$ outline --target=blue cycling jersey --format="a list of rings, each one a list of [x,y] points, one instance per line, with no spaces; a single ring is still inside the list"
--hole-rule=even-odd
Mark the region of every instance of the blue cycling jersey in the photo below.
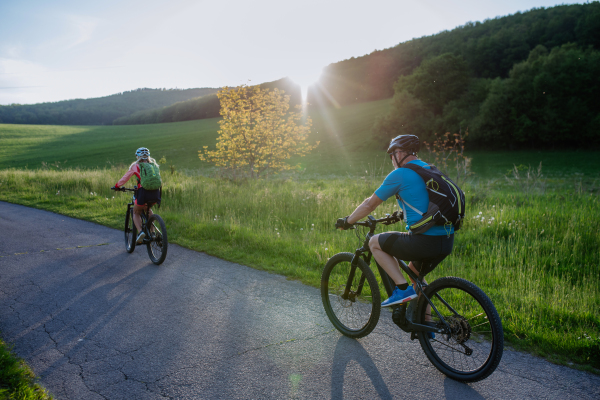
[[[375,195],[384,201],[396,194],[400,196],[402,200],[423,213],[427,212],[429,203],[429,196],[423,179],[415,172],[407,168],[397,168],[388,175],[380,187],[375,191]],[[409,226],[420,220],[421,216],[409,206],[405,206],[401,200],[397,201],[404,211],[405,221],[407,223],[406,230],[409,230]],[[435,225],[422,234],[424,235],[439,236],[454,233],[454,228]],[[428,164],[420,160],[414,160],[409,162],[423,167],[428,168]]]

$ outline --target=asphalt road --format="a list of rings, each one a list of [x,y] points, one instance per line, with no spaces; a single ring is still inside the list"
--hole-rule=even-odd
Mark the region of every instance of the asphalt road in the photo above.
[[[418,343],[392,324],[390,312],[384,312],[376,330],[361,340],[348,339],[333,329],[322,308],[319,290],[278,276],[172,245],[164,265],[156,266],[150,262],[145,248],[137,248],[131,256],[124,251],[123,232],[52,213],[0,202],[0,330],[5,341],[14,344],[14,351],[30,365],[45,387],[58,399],[393,399],[600,399],[600,376],[554,365],[536,357],[506,349],[500,367],[486,380],[472,384],[462,384],[445,377],[428,362]]]

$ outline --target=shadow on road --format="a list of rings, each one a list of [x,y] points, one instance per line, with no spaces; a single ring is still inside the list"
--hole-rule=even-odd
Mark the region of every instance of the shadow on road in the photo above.
[[[444,389],[445,399],[460,399],[460,400],[464,399],[477,400],[484,399],[484,397],[477,392],[477,391],[467,384],[456,381],[450,378],[446,377],[444,380]]]
[[[380,399],[391,399],[393,398],[380,373],[369,354],[358,341],[341,335],[337,343],[334,354],[332,372],[332,378],[331,399],[343,399],[344,395],[343,391],[344,385],[344,376],[349,363],[354,361],[362,367],[372,383],[378,394]],[[361,394],[357,393],[354,395],[358,396]]]
[[[24,295],[21,305],[26,313],[33,308],[38,312],[31,313],[24,330],[17,334],[19,343],[29,349],[29,357],[42,357],[45,352],[54,348],[66,357],[45,365],[43,369],[36,371],[39,375],[44,375],[75,358],[84,360],[91,356],[89,348],[87,344],[99,334],[104,337],[107,333],[102,330],[115,316],[119,314],[144,286],[151,281],[158,269],[153,264],[142,266],[131,264],[129,268],[116,267],[122,264],[123,254],[103,261],[97,264],[82,268],[82,259],[77,260],[80,272],[69,277],[67,272],[72,265],[68,266],[61,272],[57,269],[56,275],[46,281],[44,285]],[[43,332],[52,339],[49,342],[39,335]],[[47,269],[39,272],[47,273]]]

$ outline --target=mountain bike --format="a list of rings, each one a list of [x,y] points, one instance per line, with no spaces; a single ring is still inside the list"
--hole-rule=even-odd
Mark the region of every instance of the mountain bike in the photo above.
[[[480,288],[467,280],[456,277],[442,277],[428,284],[411,270],[404,261],[398,260],[400,268],[409,275],[415,284],[419,297],[409,302],[393,307],[392,319],[402,330],[411,334],[411,340],[417,339],[430,362],[440,371],[452,379],[464,382],[475,382],[486,378],[497,368],[503,353],[503,330],[501,320],[491,300]],[[321,297],[326,312],[333,325],[343,334],[352,338],[360,338],[369,334],[377,325],[381,310],[381,299],[378,279],[370,267],[372,256],[368,241],[373,237],[377,224],[391,225],[402,220],[402,213],[395,213],[379,220],[369,215],[367,220],[356,222],[354,228],[359,240],[365,239],[362,246],[353,253],[345,252],[337,254],[330,258],[323,269],[321,281]],[[386,272],[375,262],[380,279],[389,297],[396,285]],[[428,304],[431,311],[431,320],[427,320]]]
[[[146,235],[141,244],[146,244],[149,257],[154,264],[159,265],[163,263],[167,255],[168,241],[166,226],[162,218],[155,213],[149,216],[149,209],[152,205],[151,203],[142,214],[141,212],[142,228]],[[130,191],[134,192],[131,202],[127,206],[127,210],[125,216],[125,224],[124,233],[126,249],[127,253],[132,253],[136,248],[137,229],[133,220],[133,213],[135,201],[135,193],[138,189],[120,188],[116,191]]]

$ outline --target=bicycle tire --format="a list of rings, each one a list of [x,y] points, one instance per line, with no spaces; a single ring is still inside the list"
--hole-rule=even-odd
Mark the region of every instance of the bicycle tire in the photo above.
[[[131,254],[135,249],[136,242],[137,232],[135,225],[133,221],[133,208],[128,205],[125,217],[125,225],[124,232],[126,251]]]
[[[147,232],[151,233],[152,239],[147,245],[148,254],[151,260],[154,264],[159,265],[163,263],[166,257],[168,248],[168,240],[166,226],[162,218],[158,214],[153,214],[149,219],[147,225]],[[154,226],[154,232],[150,229]]]
[[[430,338],[427,332],[419,332],[418,336],[421,346],[430,362],[441,372],[452,379],[463,382],[476,382],[486,378],[495,371],[502,357],[504,340],[501,320],[491,300],[478,286],[464,279],[455,277],[443,277],[435,281],[425,289],[425,293],[430,299],[452,329],[451,334],[444,334],[436,333],[435,338]],[[425,298],[421,296],[418,301],[416,313],[416,323],[424,323],[427,305]],[[438,323],[438,328],[443,326],[433,309],[431,315],[433,321]],[[453,312],[441,300],[442,299],[458,313]]]
[[[343,299],[343,294],[348,281],[353,253],[338,253],[329,259],[322,272],[321,285],[321,295],[324,308],[330,321],[343,335],[353,338],[360,338],[366,336],[374,329],[378,322],[381,309],[381,302],[379,288],[375,275],[362,258],[358,260],[356,272],[352,284],[353,294],[358,287],[360,280],[364,277],[363,290],[359,297]]]

